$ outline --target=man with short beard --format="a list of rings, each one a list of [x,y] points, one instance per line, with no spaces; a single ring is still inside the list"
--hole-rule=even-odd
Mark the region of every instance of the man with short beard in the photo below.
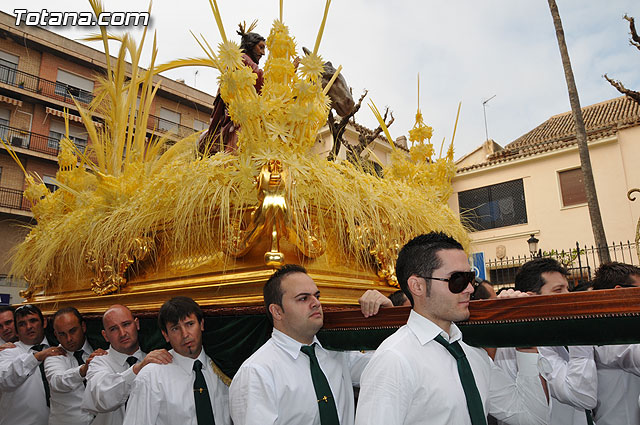
[[[134,318],[130,310],[122,305],[112,305],[103,315],[102,321],[103,325],[102,336],[111,345],[105,356],[96,357],[89,366],[87,374],[87,386],[84,395],[83,408],[97,415],[91,425],[122,425],[124,418],[126,405],[135,378],[142,368],[151,363],[168,364],[173,359],[166,349],[155,350],[146,355],[140,349],[138,339],[139,323],[138,318]]]
[[[166,364],[150,364],[140,371],[134,382],[128,402],[124,421],[124,425],[203,425],[208,424],[231,425],[228,402],[228,388],[216,374],[211,360],[205,353],[202,346],[202,333],[204,329],[204,321],[203,312],[195,301],[186,297],[175,297],[164,303],[159,312],[158,318],[159,326],[165,339],[173,347],[169,352],[173,362]]]
[[[51,405],[49,425],[88,425],[93,419],[93,415],[81,408],[85,385],[85,379],[88,367],[95,356],[106,354],[105,350],[99,349],[94,351],[86,339],[86,323],[75,307],[67,307],[57,311],[54,315],[52,321],[55,335],[65,352],[63,356],[51,357],[45,361],[45,371],[51,390]]]
[[[49,386],[45,376],[43,364],[44,360],[52,356],[64,355],[65,351],[60,347],[50,347],[44,333],[47,322],[39,308],[33,305],[26,304],[17,308],[14,313],[14,319],[19,340],[15,343],[15,347],[0,352],[0,391],[2,395],[0,399],[0,425],[14,425],[18,424],[41,425],[47,425],[49,418]]]

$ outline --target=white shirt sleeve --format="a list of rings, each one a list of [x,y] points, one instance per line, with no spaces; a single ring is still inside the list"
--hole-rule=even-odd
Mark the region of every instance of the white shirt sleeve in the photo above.
[[[159,405],[163,402],[158,385],[153,385],[152,378],[143,368],[134,381],[129,399],[127,403],[127,407],[123,423],[123,425],[155,425],[159,414]]]
[[[348,366],[350,373],[353,386],[359,386],[362,374],[372,357],[375,351],[362,352],[358,351],[350,351],[344,354],[348,355],[347,356]]]
[[[362,375],[361,386],[356,414],[356,425],[403,425],[406,413],[409,409],[409,404],[414,395],[415,382],[415,374],[405,358],[390,350],[379,353],[371,360]]]
[[[87,376],[87,383],[83,405],[84,408],[94,413],[101,413],[114,411],[124,404],[129,396],[134,381],[136,376],[132,368],[128,368],[124,371],[119,373],[113,371],[109,366],[106,356],[96,356],[89,365]]]
[[[0,391],[10,391],[14,390],[24,383],[33,373],[41,373],[37,370],[40,363],[31,352],[25,353],[21,353],[17,347],[0,352]]]
[[[539,351],[541,356],[540,363],[549,362],[539,368],[542,375],[547,382],[551,395],[560,402],[582,409],[595,409],[597,402],[597,372],[594,357],[594,351],[592,346],[568,346],[569,362],[562,358],[554,348],[540,347]]]
[[[44,362],[45,373],[51,389],[54,391],[62,393],[73,391],[84,379],[79,373],[80,366],[69,368],[66,356],[49,356]]]
[[[271,375],[268,371],[261,370],[259,365],[251,365],[240,368],[234,377],[229,389],[230,407],[231,416],[234,425],[270,425],[275,423],[278,418],[278,398],[275,392],[275,384]]]
[[[595,357],[599,365],[597,366],[609,369],[621,369],[627,372],[640,376],[640,344],[633,344],[629,345],[617,345],[599,346],[595,347]]]
[[[527,353],[516,351],[516,359],[518,370],[515,384],[510,376],[491,361],[491,376],[488,413],[497,419],[513,425],[530,424],[549,424],[550,407],[547,401],[537,367],[538,353]]]

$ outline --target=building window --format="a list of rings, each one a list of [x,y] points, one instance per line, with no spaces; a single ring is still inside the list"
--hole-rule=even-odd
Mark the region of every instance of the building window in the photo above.
[[[181,118],[181,114],[170,110],[165,108],[161,108],[159,114],[158,126],[158,130],[165,131],[177,131],[180,123]]]
[[[477,231],[527,223],[526,205],[522,178],[521,179],[506,182],[465,191],[458,193],[459,208],[463,223],[467,224],[470,228]]]
[[[48,147],[52,149],[59,149],[60,139],[64,138],[64,134],[59,132],[54,131],[50,131],[48,143]],[[80,152],[84,152],[87,145],[87,139],[85,138],[74,136],[70,134],[69,138],[76,146]]]
[[[91,102],[93,98],[92,92],[94,88],[94,83],[93,81],[62,70],[58,70],[56,84],[54,93],[65,98],[70,98],[72,97],[79,101],[87,104]]]
[[[16,71],[18,66],[19,58],[18,56],[12,55],[3,51],[0,51],[0,82],[15,85],[16,77]]]
[[[203,121],[197,120],[199,119],[194,119],[194,122],[193,127],[195,131],[207,130],[209,126],[209,123]]]
[[[49,190],[50,192],[54,192],[58,189],[58,185],[57,185],[55,180],[53,176],[43,176],[43,181],[45,185]]]
[[[587,202],[586,191],[585,192],[584,177],[581,168],[577,168],[569,170],[558,172],[562,203],[564,207],[588,203]]]
[[[60,141],[65,135],[65,126],[64,122],[53,120],[50,127],[48,143],[48,148],[52,149],[57,151],[59,149]],[[81,152],[84,152],[87,145],[87,133],[78,127],[69,125],[69,138]]]

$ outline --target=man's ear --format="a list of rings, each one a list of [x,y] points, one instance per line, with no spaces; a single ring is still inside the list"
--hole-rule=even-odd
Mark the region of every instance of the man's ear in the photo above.
[[[169,341],[168,335],[166,331],[163,330],[161,331],[163,336],[164,337],[166,342],[170,342]]]
[[[102,330],[101,333],[104,339],[108,344],[109,342],[108,338],[107,340],[106,332],[105,330]]]
[[[411,275],[407,280],[408,288],[414,299],[414,300],[418,297],[423,297],[426,293],[426,280],[415,275]]]
[[[270,312],[272,316],[274,321],[278,321],[282,320],[283,310],[279,305],[274,303],[269,305],[269,312]]]
[[[83,333],[84,334],[86,334],[87,330],[86,326],[86,322],[83,321],[81,325]]]
[[[134,322],[137,330],[139,331],[140,330],[140,326],[138,318],[136,318],[138,317],[134,318]]]
[[[201,333],[202,332],[204,332],[204,319],[205,318],[201,319],[200,324]]]

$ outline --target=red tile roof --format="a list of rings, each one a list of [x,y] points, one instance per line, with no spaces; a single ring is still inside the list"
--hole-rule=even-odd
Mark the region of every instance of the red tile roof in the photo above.
[[[503,150],[496,152],[488,157],[486,162],[457,169],[458,173],[474,169],[483,168],[496,164],[507,162],[512,160],[562,148],[576,144],[575,127],[571,111],[553,116],[532,130],[505,146]],[[619,130],[630,127],[640,125],[640,105],[625,96],[581,108],[582,109],[588,140],[595,140],[616,134]]]

